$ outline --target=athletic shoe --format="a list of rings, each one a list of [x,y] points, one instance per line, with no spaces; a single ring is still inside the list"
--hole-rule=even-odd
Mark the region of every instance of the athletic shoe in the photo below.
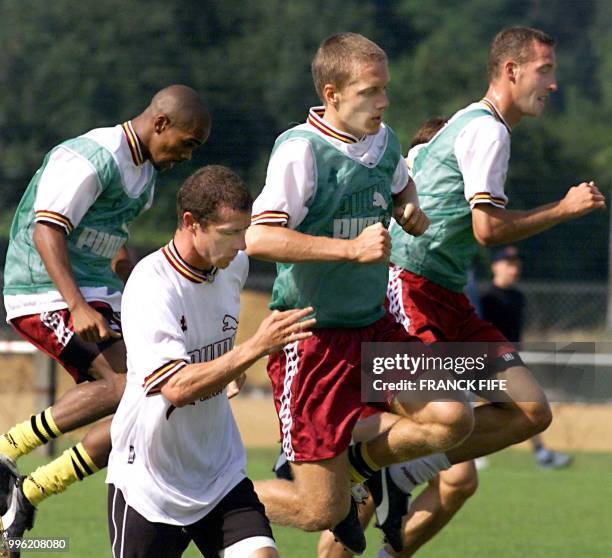
[[[10,506],[12,493],[15,485],[20,476],[14,461],[7,456],[0,454],[0,516],[4,515]]]
[[[13,491],[10,505],[8,510],[2,518],[2,520],[7,536],[12,539],[21,539],[26,531],[33,527],[36,509],[29,501],[23,493],[22,484],[26,477],[22,477],[18,479]],[[11,552],[11,558],[18,558],[21,554],[18,552]]]
[[[557,469],[564,468],[570,465],[573,459],[570,455],[545,448],[543,448],[535,452],[535,453],[538,466],[549,469]]]
[[[355,501],[351,496],[350,509],[348,515],[337,525],[331,530],[338,542],[344,546],[346,550],[356,555],[360,555],[366,550],[366,541],[364,531],[358,517],[357,506]]]
[[[276,478],[290,481],[294,480],[290,464],[282,449],[272,470],[275,474]]]
[[[385,536],[386,540],[396,552],[400,552],[403,548],[402,533],[402,517],[407,514],[410,496],[403,492],[393,481],[390,474],[389,469],[385,467],[378,471],[366,482],[374,501],[376,508],[377,527],[381,529]]]

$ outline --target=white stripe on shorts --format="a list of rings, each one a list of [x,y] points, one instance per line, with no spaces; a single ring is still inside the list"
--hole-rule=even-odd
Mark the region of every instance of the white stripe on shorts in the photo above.
[[[282,449],[289,461],[294,461],[295,457],[291,437],[292,420],[291,411],[291,387],[293,379],[297,373],[299,360],[297,351],[298,341],[286,345],[283,349],[286,361],[283,383],[283,392],[281,398],[281,403],[279,413],[279,418],[281,423],[282,443]]]
[[[65,348],[68,343],[74,334],[74,332],[70,330],[68,326],[64,321],[60,312],[58,310],[53,312],[42,312],[40,315],[41,322],[49,329],[53,332],[61,346]]]
[[[387,297],[389,301],[389,311],[397,323],[401,324],[407,332],[409,331],[410,319],[405,310],[403,302],[402,291],[402,282],[400,276],[402,268],[392,265],[389,270],[389,280],[387,290]]]

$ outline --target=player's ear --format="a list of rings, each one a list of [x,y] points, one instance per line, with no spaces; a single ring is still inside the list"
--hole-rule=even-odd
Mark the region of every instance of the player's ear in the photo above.
[[[157,134],[161,133],[170,126],[170,119],[164,114],[160,114],[154,117],[154,129]]]
[[[336,86],[332,84],[326,84],[323,89],[323,99],[325,106],[331,105],[335,107],[337,103],[337,99],[338,91]]]
[[[503,71],[511,82],[514,83],[516,82],[519,67],[517,63],[513,60],[509,60],[504,63]]]
[[[189,211],[185,211],[182,216],[182,228],[189,230],[194,230],[198,222],[194,215]]]

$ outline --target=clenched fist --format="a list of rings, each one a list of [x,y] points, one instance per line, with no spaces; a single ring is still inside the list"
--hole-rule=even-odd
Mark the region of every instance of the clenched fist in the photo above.
[[[606,204],[604,195],[600,192],[595,183],[591,181],[582,183],[569,189],[565,197],[561,200],[560,205],[566,218],[576,218],[587,214],[597,209],[605,209]]]
[[[421,236],[428,228],[430,224],[430,220],[420,208],[411,203],[407,203],[403,208],[403,211],[397,212],[395,217],[397,222],[401,225],[404,231],[414,236]]]
[[[370,263],[380,263],[388,261],[391,251],[391,239],[389,234],[385,227],[380,223],[376,223],[367,227],[355,238],[350,240],[349,259],[352,261],[365,264]]]

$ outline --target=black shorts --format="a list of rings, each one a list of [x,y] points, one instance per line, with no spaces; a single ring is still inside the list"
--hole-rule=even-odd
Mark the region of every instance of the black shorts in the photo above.
[[[127,504],[120,490],[110,483],[108,494],[108,518],[113,558],[179,558],[192,540],[206,558],[217,558],[220,551],[240,541],[251,537],[262,536],[273,538],[272,531],[263,506],[257,497],[251,479],[245,478],[234,487],[215,507],[210,513],[196,523],[182,527],[168,524],[150,522]]]

